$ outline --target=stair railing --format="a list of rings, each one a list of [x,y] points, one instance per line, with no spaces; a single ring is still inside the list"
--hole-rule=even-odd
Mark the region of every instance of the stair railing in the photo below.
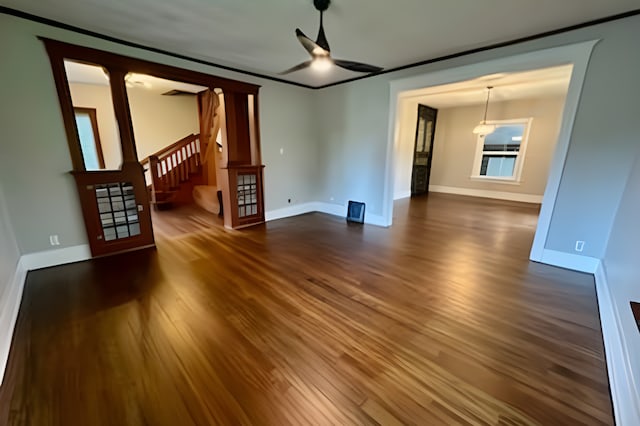
[[[192,134],[166,147],[142,160],[141,164],[146,167],[147,163],[151,178],[151,203],[157,202],[156,196],[158,192],[165,192],[177,188],[181,182],[185,182],[189,180],[192,174],[200,173],[202,161],[199,134]]]

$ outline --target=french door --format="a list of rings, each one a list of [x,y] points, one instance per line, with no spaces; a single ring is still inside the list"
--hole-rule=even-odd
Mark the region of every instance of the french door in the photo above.
[[[431,168],[433,147],[437,115],[437,110],[427,106],[419,104],[418,109],[417,123],[412,170],[411,187],[411,196],[422,195],[428,193],[430,172]]]

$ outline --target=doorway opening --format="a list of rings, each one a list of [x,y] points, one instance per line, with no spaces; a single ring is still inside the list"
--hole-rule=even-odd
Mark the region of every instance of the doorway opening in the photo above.
[[[226,210],[222,218],[212,220],[210,224],[223,225],[228,228],[239,228],[264,222],[263,186],[258,121],[258,86],[246,83],[79,46],[43,39],[51,64],[67,135],[75,179],[92,256],[104,255],[151,246],[155,243],[152,222],[152,211],[170,210],[175,206],[194,204],[197,198],[204,198],[210,217]],[[202,226],[204,221],[197,219],[192,221]]]
[[[399,154],[396,158],[394,200],[431,193],[441,193],[510,201],[510,203],[480,203],[492,218],[503,216],[509,220],[521,220],[520,225],[536,230],[537,215],[547,184],[551,162],[556,146],[572,72],[572,64],[511,73],[496,73],[450,84],[434,86],[414,91],[400,100]],[[523,209],[520,215],[505,213],[516,209],[514,203],[530,203],[530,209]],[[478,201],[466,198],[474,209],[478,207]],[[426,188],[419,192],[416,183],[426,183]],[[426,138],[432,140],[431,147],[425,142]],[[475,223],[468,226],[483,226]],[[461,203],[465,198],[457,197]]]
[[[572,69],[558,133],[557,142],[551,160],[530,255],[531,260],[563,266],[561,261],[551,259],[554,253],[544,248],[550,228],[552,215],[559,189],[562,172],[567,154],[572,130],[589,59],[597,40],[565,46],[530,52],[406,78],[391,82],[391,106],[389,112],[389,133],[387,149],[387,163],[385,169],[385,178],[383,213],[384,223],[389,226],[392,224],[395,194],[398,185],[396,169],[405,151],[401,150],[401,123],[403,99],[429,88],[463,82],[489,76],[493,78],[502,74],[518,73],[570,65]],[[480,150],[479,158],[483,158],[483,145],[476,139],[475,145],[476,150],[472,155],[474,159]],[[474,125],[478,125],[483,116],[480,111]],[[434,151],[434,165],[437,157],[437,142]]]
[[[223,109],[218,98],[222,90],[212,91],[207,87],[154,77],[147,74],[128,73],[125,77],[126,86],[138,161],[144,170],[145,184],[150,201],[153,230],[156,238],[174,237],[210,226],[223,226],[221,195],[217,185],[217,177],[221,172],[223,145],[220,119]],[[102,67],[65,60],[65,68],[71,94],[85,168],[89,171],[116,170],[121,167],[122,159],[115,115],[112,105],[109,81]],[[100,213],[114,231],[105,228],[106,238],[118,235],[118,226],[126,222],[128,215],[105,211]],[[215,108],[204,108],[202,104],[215,96]],[[129,219],[134,220],[136,212],[130,212]],[[106,217],[114,214],[122,217]],[[211,134],[215,126],[215,136]]]
[[[223,142],[224,108],[219,98],[223,98],[222,90],[138,73],[129,73],[125,78],[133,128],[137,149],[138,159],[143,168],[151,205],[151,212],[154,234],[157,239],[172,238],[214,226],[224,226],[222,199],[222,190],[219,186],[223,152],[226,148],[226,137]]]

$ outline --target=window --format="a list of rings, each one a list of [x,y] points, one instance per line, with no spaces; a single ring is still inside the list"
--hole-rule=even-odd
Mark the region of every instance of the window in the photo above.
[[[86,170],[91,171],[105,169],[105,165],[103,152],[99,136],[97,121],[97,114],[95,109],[87,108],[79,108],[75,107],[74,110],[76,124],[80,141],[81,149]]]
[[[495,121],[487,123],[496,125],[496,130],[491,134],[478,136],[476,154],[471,177],[475,179],[483,179],[501,181],[519,182],[522,169],[531,119],[520,119],[516,120]]]

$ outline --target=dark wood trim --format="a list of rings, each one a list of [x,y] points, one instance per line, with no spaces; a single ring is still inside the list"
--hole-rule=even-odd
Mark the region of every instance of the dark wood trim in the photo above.
[[[149,208],[148,194],[141,165],[137,163],[125,162],[120,170],[94,171],[77,171],[71,172],[75,179],[90,247],[93,256],[101,256],[154,245],[154,238]],[[105,242],[95,194],[94,185],[101,184],[115,183],[118,182],[129,182],[133,184],[137,204],[143,208],[138,214],[141,235]]]
[[[224,92],[224,99],[226,119],[227,145],[227,164],[244,165],[249,165],[252,163],[251,158],[251,142],[249,126],[248,107],[248,96],[242,93]]]
[[[219,87],[224,91],[252,94],[257,94],[260,86],[253,84],[211,75],[191,70],[158,63],[87,47],[67,43],[43,37],[37,37],[47,45],[47,50],[57,54],[65,59],[94,64],[99,64],[109,69],[117,69],[135,73],[146,74],[161,78],[204,86],[214,89]]]
[[[639,330],[640,332],[640,303],[632,301],[631,300],[630,305],[633,316]]]
[[[85,171],[84,162],[80,147],[80,141],[75,121],[72,98],[64,64],[64,58],[61,51],[52,49],[45,42],[45,48],[49,57],[60,106],[72,164],[74,171]]]
[[[110,77],[109,82],[110,82],[111,96],[114,108],[115,117],[119,132],[122,151],[122,157],[123,163],[138,163],[137,152],[135,144],[135,140],[128,99],[125,78],[128,72],[126,69],[113,68],[113,66],[107,65],[108,72]]]
[[[125,79],[126,75],[130,72],[145,74],[167,79],[202,85],[212,89],[221,88],[230,105],[225,105],[228,132],[227,147],[230,163],[247,166],[252,162],[252,150],[249,126],[249,95],[256,97],[259,91],[259,86],[238,81],[221,78],[198,72],[129,57],[86,47],[73,45],[41,37],[50,58],[68,137],[70,149],[74,157],[74,174],[81,199],[83,213],[93,255],[95,256],[137,247],[134,243],[138,240],[139,246],[153,244],[153,234],[151,229],[150,206],[149,195],[146,189],[143,168],[138,160]],[[73,111],[73,104],[64,65],[65,60],[87,63],[104,67],[109,75],[111,94],[115,116],[119,131],[123,162],[120,170],[108,175],[113,182],[131,182],[134,186],[141,219],[141,230],[144,235],[139,238],[130,238],[132,246],[127,246],[128,242],[122,242],[123,248],[100,239],[102,230],[97,231],[95,221],[99,219],[94,194],[87,194],[86,188],[96,183],[91,180],[104,177],[85,170]],[[241,226],[264,222],[263,188],[262,169],[258,178],[259,192],[259,215],[242,222]],[[142,226],[142,217],[149,222],[149,227]],[[230,197],[226,194],[227,205]]]
[[[234,229],[246,227],[265,222],[263,185],[263,173],[264,165],[230,165],[224,170],[228,174],[229,184],[229,201],[224,205],[229,206],[225,215],[225,225]],[[256,187],[257,207],[257,213],[251,216],[239,217],[238,206],[238,193],[237,178],[239,174],[246,174],[255,174],[257,179]]]
[[[91,123],[94,139],[95,147],[98,159],[99,165],[101,169],[105,169],[105,164],[102,146],[99,134],[99,130],[97,122],[97,112],[95,108],[74,107],[74,113],[83,113],[88,115]]]
[[[463,51],[384,70],[378,73],[364,75],[320,86],[313,86],[228,66],[177,53],[132,42],[81,28],[0,5],[0,13],[9,15],[77,33],[86,35],[107,41],[156,53],[192,62],[227,70],[284,84],[316,90],[322,89],[371,77],[421,66],[495,49],[518,44],[543,38],[634,16],[640,15],[640,9],[636,9],[626,12],[585,22],[578,24],[520,38]]]
[[[260,123],[259,116],[259,103],[258,94],[255,94],[253,100],[253,111],[254,135],[255,139],[252,144],[252,164],[262,164],[261,153]]]

